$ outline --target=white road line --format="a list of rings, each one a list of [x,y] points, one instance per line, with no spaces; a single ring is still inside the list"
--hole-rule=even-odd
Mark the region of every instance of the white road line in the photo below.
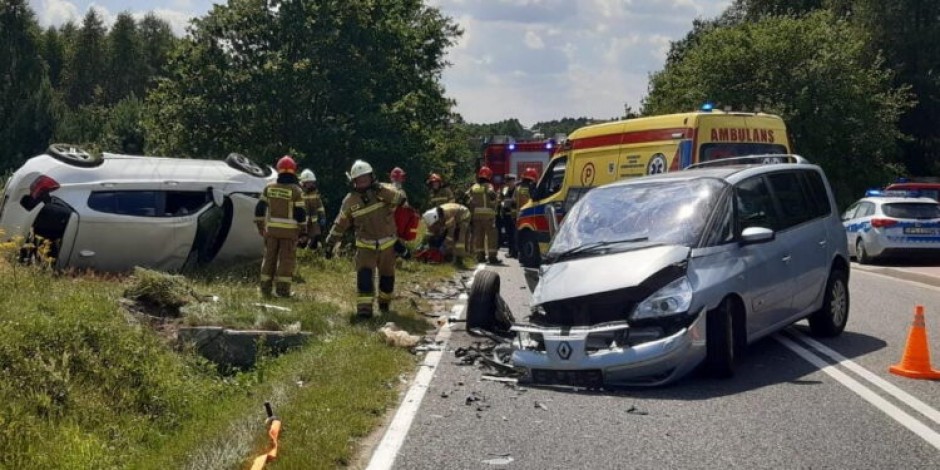
[[[798,331],[790,329],[788,332],[811,348],[832,359],[849,370],[903,402],[935,423],[940,424],[940,412],[889,382],[828,347]]]
[[[786,347],[830,376],[896,421],[920,437],[929,444],[940,451],[940,434],[912,416],[899,408],[835,367],[787,337],[778,334],[774,337]]]
[[[434,341],[441,343],[441,351],[430,351],[425,358],[415,379],[404,398],[392,421],[372,456],[366,470],[388,470],[392,468],[398,453],[403,445],[412,424],[419,410],[425,394],[430,385],[438,365],[446,350],[451,333],[449,324],[442,326]],[[461,302],[453,308],[459,320],[466,308],[466,296],[461,296]],[[474,276],[486,266],[480,263],[474,272]],[[472,284],[473,276],[467,284],[468,291]]]

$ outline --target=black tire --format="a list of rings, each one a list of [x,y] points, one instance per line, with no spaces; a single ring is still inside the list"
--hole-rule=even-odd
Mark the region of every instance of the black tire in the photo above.
[[[495,271],[483,270],[475,275],[468,297],[467,310],[467,330],[477,328],[492,331],[498,326],[497,311],[499,305],[500,277]]]
[[[734,327],[732,311],[733,306],[730,299],[726,299],[716,308],[708,312],[706,320],[706,349],[707,353],[705,363],[706,372],[710,375],[717,378],[729,378],[733,376],[737,342],[734,337]]]
[[[273,172],[272,168],[265,166],[263,167],[258,165],[244,155],[237,153],[231,153],[226,157],[225,161],[230,167],[259,178],[268,178]]]
[[[526,268],[538,268],[541,264],[541,257],[539,244],[535,232],[531,230],[527,229],[518,233],[518,258],[521,265]]]
[[[856,243],[856,258],[859,264],[869,264],[873,261],[872,257],[868,254],[863,241],[860,238]]]
[[[103,163],[103,156],[89,153],[74,145],[61,143],[50,145],[47,150],[47,154],[60,161],[70,165],[87,168],[96,167]]]
[[[850,301],[846,271],[839,269],[834,269],[830,274],[827,283],[822,307],[808,317],[810,331],[814,336],[831,337],[837,336],[843,332],[848,322]]]

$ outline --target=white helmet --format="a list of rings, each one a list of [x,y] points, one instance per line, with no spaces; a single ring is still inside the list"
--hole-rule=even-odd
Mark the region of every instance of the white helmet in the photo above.
[[[362,160],[356,160],[353,164],[351,168],[350,172],[347,173],[347,177],[351,180],[364,175],[368,174],[373,173],[373,169],[370,164]]]
[[[299,179],[300,182],[317,182],[315,175],[313,171],[309,169],[304,169],[301,173]]]
[[[440,216],[436,207],[425,212],[422,217],[427,227],[431,227],[440,220]]]

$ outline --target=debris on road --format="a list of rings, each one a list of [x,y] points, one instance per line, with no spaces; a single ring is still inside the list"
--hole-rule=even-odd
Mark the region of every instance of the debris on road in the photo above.
[[[481,380],[498,382],[509,383],[514,384],[518,382],[518,378],[507,377],[503,377],[488,375],[481,376]]]
[[[509,456],[503,456],[501,457],[495,458],[481,461],[483,463],[489,465],[508,465],[514,461],[513,457]]]
[[[290,308],[270,304],[262,303],[254,303],[253,306],[258,307],[265,310],[272,310],[284,312],[291,312]]]
[[[544,403],[539,401],[535,401],[534,404],[535,408],[540,409],[547,411],[548,411],[548,407]]]
[[[385,339],[387,345],[405,348],[411,348],[416,346],[421,340],[421,336],[412,335],[401,329],[393,322],[387,322],[379,331]]]
[[[645,416],[649,414],[647,411],[640,410],[640,409],[633,405],[632,405],[627,409],[627,413],[640,416]]]

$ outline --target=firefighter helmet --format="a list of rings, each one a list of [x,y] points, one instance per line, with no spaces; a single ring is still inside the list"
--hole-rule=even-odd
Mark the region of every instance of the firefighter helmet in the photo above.
[[[399,167],[396,167],[391,170],[390,175],[391,182],[404,183],[406,176],[406,172]]]
[[[352,180],[361,176],[373,173],[373,169],[370,164],[362,160],[356,160],[353,164],[350,171],[347,173],[347,177]]]
[[[492,179],[493,174],[492,170],[488,167],[487,166],[483,166],[479,169],[478,174],[478,178],[482,178],[488,180],[488,181]]]
[[[430,173],[430,174],[426,182],[430,185],[431,184],[435,182],[442,183],[442,179],[440,175],[436,173]]]
[[[523,180],[529,180],[533,182],[538,181],[538,173],[536,169],[532,167],[529,167],[524,170],[522,177]]]
[[[306,182],[316,182],[317,180],[313,171],[309,169],[304,169],[301,173],[299,179],[301,183]]]
[[[297,167],[295,162],[293,158],[289,155],[285,155],[277,161],[276,168],[278,173],[295,173]]]
[[[438,208],[432,208],[424,213],[422,217],[427,227],[431,227],[440,220],[440,215],[438,212]]]

